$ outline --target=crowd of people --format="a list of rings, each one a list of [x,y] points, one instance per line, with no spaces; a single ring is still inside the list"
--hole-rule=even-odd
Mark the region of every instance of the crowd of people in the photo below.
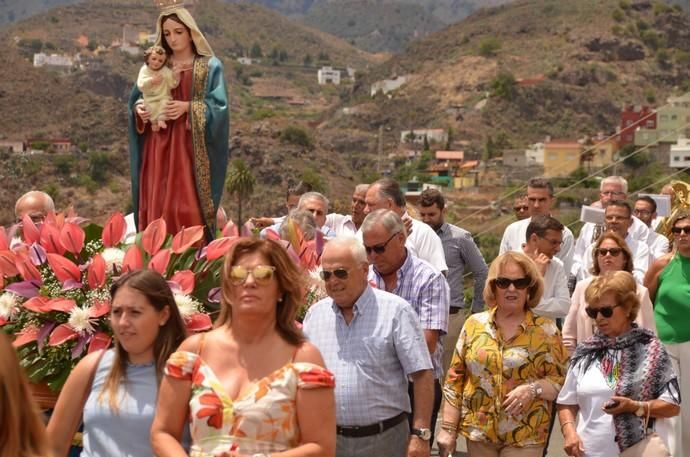
[[[117,278],[111,289],[110,321],[115,344],[83,358],[69,375],[46,427],[30,394],[10,339],[0,334],[0,457],[65,457],[78,427],[83,426],[83,456],[301,457],[314,456],[390,456],[427,457],[435,441],[442,457],[453,455],[462,436],[471,457],[544,457],[552,433],[563,433],[565,453],[577,457],[606,457],[629,454],[650,442],[658,447],[635,455],[690,457],[690,408],[680,402],[690,397],[690,327],[685,320],[690,308],[690,210],[682,188],[665,188],[679,203],[665,220],[657,217],[657,201],[645,195],[629,202],[626,179],[613,175],[601,180],[600,200],[591,205],[602,213],[602,221],[585,223],[577,237],[553,212],[556,199],[551,181],[534,177],[514,203],[516,221],[505,229],[497,258],[485,260],[471,233],[446,221],[447,205],[442,191],[426,188],[412,207],[396,181],[387,178],[354,187],[350,215],[331,212],[328,198],[301,183],[286,192],[286,216],[252,218],[262,235],[239,240],[225,256],[220,282],[222,307],[211,332],[188,335],[167,281],[153,270],[132,271]],[[128,106],[134,225],[141,227],[163,216],[171,233],[188,226],[205,226],[206,241],[213,239],[227,165],[228,105],[222,66],[190,14],[174,2],[157,20],[157,39],[178,80],[157,119],[137,86]],[[296,321],[309,275],[277,240],[288,237],[295,227],[317,248],[326,296],[310,307],[302,323]],[[56,208],[48,195],[34,190],[19,198],[15,209],[18,220],[26,216],[38,224]]]
[[[684,320],[690,301],[690,213],[680,204],[665,223],[670,237],[653,230],[656,200],[642,196],[631,205],[627,200],[627,181],[615,175],[601,180],[602,224],[585,225],[577,238],[552,212],[556,198],[550,181],[535,177],[528,182],[526,200],[529,216],[506,227],[498,256],[487,264],[471,233],[446,221],[447,203],[441,190],[424,189],[415,205],[408,205],[398,183],[389,178],[354,187],[350,215],[330,213],[328,198],[300,183],[286,192],[287,217],[256,217],[253,222],[266,227],[259,236],[238,241],[225,258],[221,280],[222,309],[211,332],[187,336],[168,283],[157,273],[145,269],[120,276],[112,287],[111,323],[116,345],[85,357],[70,374],[46,428],[42,425],[15,359],[3,370],[0,402],[5,421],[12,417],[12,426],[5,428],[1,455],[65,456],[78,426],[83,425],[83,455],[240,456],[428,456],[435,441],[442,457],[454,455],[460,438],[465,439],[469,456],[544,456],[552,433],[563,433],[565,454],[578,457],[616,456],[653,437],[673,456],[690,456],[689,416],[680,399],[688,396],[689,330]],[[324,239],[319,268],[327,296],[310,307],[301,325],[295,319],[309,276],[276,240],[289,223],[298,225],[308,239]],[[18,220],[26,214],[38,223],[55,206],[48,195],[33,191],[20,198],[16,206]],[[31,405],[14,415],[18,404]]]

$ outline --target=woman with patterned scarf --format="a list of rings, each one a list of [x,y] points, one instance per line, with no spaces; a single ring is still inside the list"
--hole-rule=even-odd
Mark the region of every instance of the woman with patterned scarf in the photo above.
[[[595,278],[585,292],[588,316],[596,321],[597,332],[578,346],[571,360],[565,382],[557,400],[559,418],[564,438],[564,449],[568,455],[578,457],[614,457],[645,438],[644,424],[646,416],[650,416],[650,427],[656,418],[672,417],[679,413],[680,399],[678,381],[672,367],[671,360],[663,345],[651,331],[638,327],[634,322],[640,306],[634,278],[629,272],[615,271]]]

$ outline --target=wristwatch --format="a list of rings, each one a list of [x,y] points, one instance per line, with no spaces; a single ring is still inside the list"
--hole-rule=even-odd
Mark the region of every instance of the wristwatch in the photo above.
[[[644,402],[637,402],[638,407],[636,411],[635,410],[635,415],[639,417],[643,417],[644,416],[646,411]]]
[[[543,389],[541,385],[537,382],[533,382],[529,385],[532,392],[534,398],[541,398],[542,392],[543,394]]]
[[[428,428],[419,428],[421,429],[412,428],[411,433],[424,441],[428,441],[432,438],[432,433],[430,429]]]

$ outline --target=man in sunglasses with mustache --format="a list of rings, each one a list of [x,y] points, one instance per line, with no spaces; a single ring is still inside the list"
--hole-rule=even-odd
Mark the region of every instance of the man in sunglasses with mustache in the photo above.
[[[336,457],[373,456],[429,456],[430,417],[433,400],[433,378],[432,365],[418,317],[408,302],[397,296],[371,286],[367,280],[369,268],[365,247],[356,238],[338,237],[326,243],[323,254],[321,274],[329,297],[310,307],[303,324],[303,330],[313,344],[319,348],[328,367],[338,379],[335,390],[337,428]],[[407,416],[412,411],[408,392],[408,377],[413,380],[415,402],[412,424],[414,434],[411,439]]]
[[[431,431],[435,428],[436,417],[441,401],[441,387],[439,381],[443,375],[442,357],[443,353],[442,337],[447,333],[450,301],[449,287],[444,275],[425,261],[411,254],[406,245],[406,232],[401,218],[395,211],[381,209],[372,212],[366,216],[361,228],[365,248],[370,265],[369,278],[378,288],[396,294],[410,303],[418,315],[434,368],[434,410],[432,414]]]
[[[650,251],[650,263],[668,253],[669,251],[669,240],[663,235],[654,231],[651,227],[652,221],[657,217],[657,205],[654,199],[649,196],[645,195],[637,198],[635,202],[633,214],[648,227],[650,228],[646,242]]]

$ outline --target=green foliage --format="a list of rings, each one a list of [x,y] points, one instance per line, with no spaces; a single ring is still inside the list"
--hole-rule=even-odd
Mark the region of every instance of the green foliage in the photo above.
[[[90,177],[95,183],[102,184],[106,184],[111,164],[109,154],[105,152],[95,152],[90,155],[89,160],[89,173]]]
[[[85,188],[88,193],[92,194],[96,193],[100,186],[87,174],[80,174],[77,179],[77,185],[81,187]]]
[[[646,152],[642,152],[632,155],[636,149],[634,145],[627,145],[619,151],[620,157],[626,157],[623,161],[624,164],[632,169],[636,170],[640,170],[646,167],[654,162],[654,159]]]
[[[641,33],[649,29],[649,24],[647,24],[647,22],[641,19],[638,19],[636,22],[636,26],[638,31]]]
[[[489,262],[490,262],[498,256],[500,245],[501,237],[490,233],[485,233],[474,238],[484,258]]]
[[[261,47],[258,42],[255,42],[252,46],[250,52],[250,57],[253,58],[259,58],[263,57],[263,53]]]
[[[663,14],[669,12],[673,11],[673,8],[669,5],[660,2],[656,2],[654,5],[653,10],[655,16]]]
[[[686,51],[678,49],[675,53],[675,58],[676,62],[680,65],[687,66],[685,67],[690,66],[690,51]]]
[[[491,83],[491,95],[507,100],[511,100],[517,95],[517,84],[514,76],[508,72],[503,72],[498,74],[496,78]]]
[[[300,179],[303,183],[311,185],[313,191],[319,192],[324,194],[328,194],[328,187],[324,177],[320,172],[311,167],[307,167],[301,174]]]
[[[50,183],[43,188],[43,189],[54,201],[58,199],[60,195],[60,191],[58,186],[54,183]]]
[[[52,144],[48,141],[44,141],[40,140],[42,141],[35,141],[30,144],[30,148],[43,151],[47,151],[51,145]]]
[[[647,102],[651,104],[656,102],[656,96],[654,90],[651,88],[649,88],[644,91],[645,99]]]
[[[612,27],[612,34],[616,36],[622,36],[624,32],[624,30],[620,25],[616,24]]]
[[[238,215],[237,224],[243,224],[242,210],[243,204],[252,194],[257,180],[243,159],[235,159],[231,161],[228,171],[228,175],[226,179],[226,188],[229,194],[236,195],[238,207]]]
[[[490,57],[494,57],[501,48],[501,43],[497,38],[493,37],[487,37],[482,40],[479,45],[479,55],[489,58]]]
[[[645,30],[640,33],[640,37],[643,42],[651,49],[656,50],[665,45],[665,41],[657,31],[651,30]]]
[[[330,62],[331,59],[330,58],[329,54],[325,52],[320,52],[318,55],[318,61],[321,62]]]
[[[314,146],[312,140],[308,134],[305,130],[299,127],[293,126],[289,126],[281,132],[280,139],[284,142],[308,148],[312,148]]]
[[[36,53],[41,51],[43,47],[43,41],[39,39],[19,39],[18,46],[29,50]]]
[[[667,68],[669,67],[671,62],[670,60],[670,56],[669,52],[665,49],[659,49],[656,54],[656,60],[659,66],[663,68]]]
[[[91,50],[89,51],[94,51],[98,47],[98,43],[97,42],[93,40],[89,40],[87,45],[87,49]]]
[[[303,60],[303,64],[306,66],[311,66],[313,62],[313,59],[311,55],[310,54],[306,54]]]
[[[276,114],[274,110],[270,108],[258,108],[251,113],[251,119],[255,121],[262,120],[274,117]]]
[[[629,10],[631,6],[631,4],[630,0],[620,0],[619,3],[619,7],[623,10]]]
[[[65,175],[69,175],[72,171],[78,165],[77,161],[73,156],[69,155],[59,155],[55,157],[54,163],[56,171],[60,174]]]
[[[615,9],[612,14],[612,18],[617,22],[621,22],[623,21],[625,16],[624,12],[620,9]]]

